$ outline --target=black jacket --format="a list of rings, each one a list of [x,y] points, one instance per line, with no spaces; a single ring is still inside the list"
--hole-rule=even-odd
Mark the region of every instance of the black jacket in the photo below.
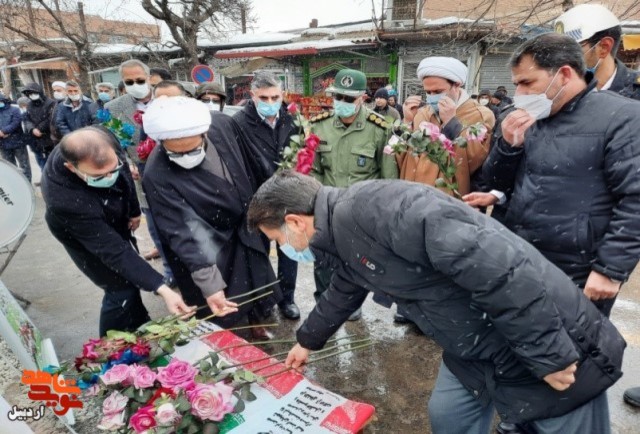
[[[592,304],[562,271],[549,262],[532,246],[489,217],[429,186],[396,180],[360,182],[346,190],[322,187],[315,200],[315,234],[311,240],[311,248],[318,261],[331,261],[337,267],[330,286],[297,333],[298,343],[312,351],[321,348],[329,338],[364,301],[369,291],[374,292],[374,300],[384,304],[397,303],[423,332],[443,347],[445,364],[479,400],[492,399],[503,421],[526,421],[563,415],[589,401],[613,384],[621,375],[622,354],[626,344],[614,326]],[[562,370],[578,360],[575,384],[564,392],[555,391],[541,379],[548,374]]]
[[[511,193],[505,224],[517,234],[530,242],[579,284],[584,284],[591,269],[620,281],[626,280],[640,258],[640,170],[640,106],[637,102],[608,91],[592,92],[594,81],[586,90],[568,103],[554,116],[537,122],[526,132],[524,147],[512,148],[501,136],[501,131],[497,131],[490,154],[483,166],[484,181],[492,188]]]
[[[117,181],[111,188],[99,188],[91,187],[64,166],[64,161],[57,147],[48,159],[43,175],[41,188],[46,205],[45,219],[52,233],[63,245],[78,268],[98,286],[107,291],[116,291],[134,286],[147,291],[154,291],[162,285],[163,277],[150,266],[135,250],[135,239],[128,227],[129,219],[141,215],[135,192],[134,184],[123,155],[119,156],[124,163]]]
[[[289,145],[291,136],[297,133],[297,129],[294,124],[292,116],[288,113],[284,105],[280,108],[279,117],[277,120],[275,128],[271,128],[260,116],[257,112],[254,102],[250,100],[241,111],[237,112],[233,117],[246,135],[252,148],[254,154],[259,160],[261,165],[265,167],[268,171],[267,175],[270,176],[278,169],[277,163],[281,161],[283,149]]]
[[[41,86],[36,83],[28,83],[23,91],[28,90],[36,92],[40,95],[40,99],[36,101],[31,100],[27,108],[27,116],[26,121],[30,134],[34,129],[38,129],[43,135],[38,138],[34,136],[34,147],[39,151],[50,151],[54,146],[54,142],[50,136],[51,128],[52,115],[56,105],[56,101],[46,96],[43,91]]]
[[[618,93],[623,96],[636,100],[640,100],[640,72],[631,69],[627,67],[618,59],[616,59],[616,74],[610,88],[607,90]]]

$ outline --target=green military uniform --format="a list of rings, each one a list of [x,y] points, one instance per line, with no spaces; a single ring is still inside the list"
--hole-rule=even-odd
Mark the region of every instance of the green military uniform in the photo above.
[[[393,179],[398,178],[398,169],[396,161],[393,155],[384,154],[383,150],[389,140],[391,132],[390,125],[383,117],[361,105],[359,112],[353,122],[347,126],[336,116],[328,112],[323,113],[310,120],[313,133],[320,137],[320,144],[317,150],[311,174],[324,185],[338,187],[347,187],[359,181],[384,178]]]

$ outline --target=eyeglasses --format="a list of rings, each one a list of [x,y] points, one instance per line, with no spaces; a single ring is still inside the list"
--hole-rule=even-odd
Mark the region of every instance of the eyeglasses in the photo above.
[[[336,101],[343,101],[346,103],[352,103],[356,101],[358,97],[353,97],[340,94],[336,94],[335,93],[334,98]]]
[[[92,176],[85,173],[76,168],[76,170],[84,175],[88,181],[96,182],[101,180],[107,177],[111,178],[114,174],[118,172],[122,169],[123,165],[122,161],[118,158],[118,163],[115,169],[105,173],[105,174],[97,176]]]
[[[198,155],[205,146],[204,144],[203,144],[189,151],[181,152],[173,152],[165,149],[167,156],[171,158],[172,157],[177,158],[175,157],[190,156],[194,156]]]
[[[133,79],[125,80],[124,81],[125,85],[130,86],[134,84],[142,85],[146,83],[146,79],[138,78],[139,79],[131,80]]]

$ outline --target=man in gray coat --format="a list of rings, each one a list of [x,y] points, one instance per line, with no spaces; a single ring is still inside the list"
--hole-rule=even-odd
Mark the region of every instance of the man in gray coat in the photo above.
[[[611,322],[583,295],[563,272],[543,257],[535,248],[496,221],[429,186],[401,181],[364,181],[346,189],[323,187],[315,180],[293,172],[278,173],[257,190],[248,211],[248,224],[279,243],[283,251],[292,257],[331,261],[337,268],[327,289],[297,333],[298,344],[290,351],[286,364],[297,369],[308,360],[310,350],[319,350],[356,309],[360,307],[371,290],[374,301],[389,307],[394,301],[421,330],[443,347],[443,360],[429,406],[433,434],[488,433],[496,408],[503,421],[529,424],[537,434],[610,433],[608,407],[604,391],[619,378],[625,342]]]

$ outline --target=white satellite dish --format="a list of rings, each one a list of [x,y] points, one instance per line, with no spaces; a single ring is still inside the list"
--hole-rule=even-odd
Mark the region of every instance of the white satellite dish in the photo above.
[[[5,247],[18,240],[28,227],[34,215],[35,203],[35,195],[30,183],[24,175],[13,165],[3,160],[0,160],[0,248]]]

